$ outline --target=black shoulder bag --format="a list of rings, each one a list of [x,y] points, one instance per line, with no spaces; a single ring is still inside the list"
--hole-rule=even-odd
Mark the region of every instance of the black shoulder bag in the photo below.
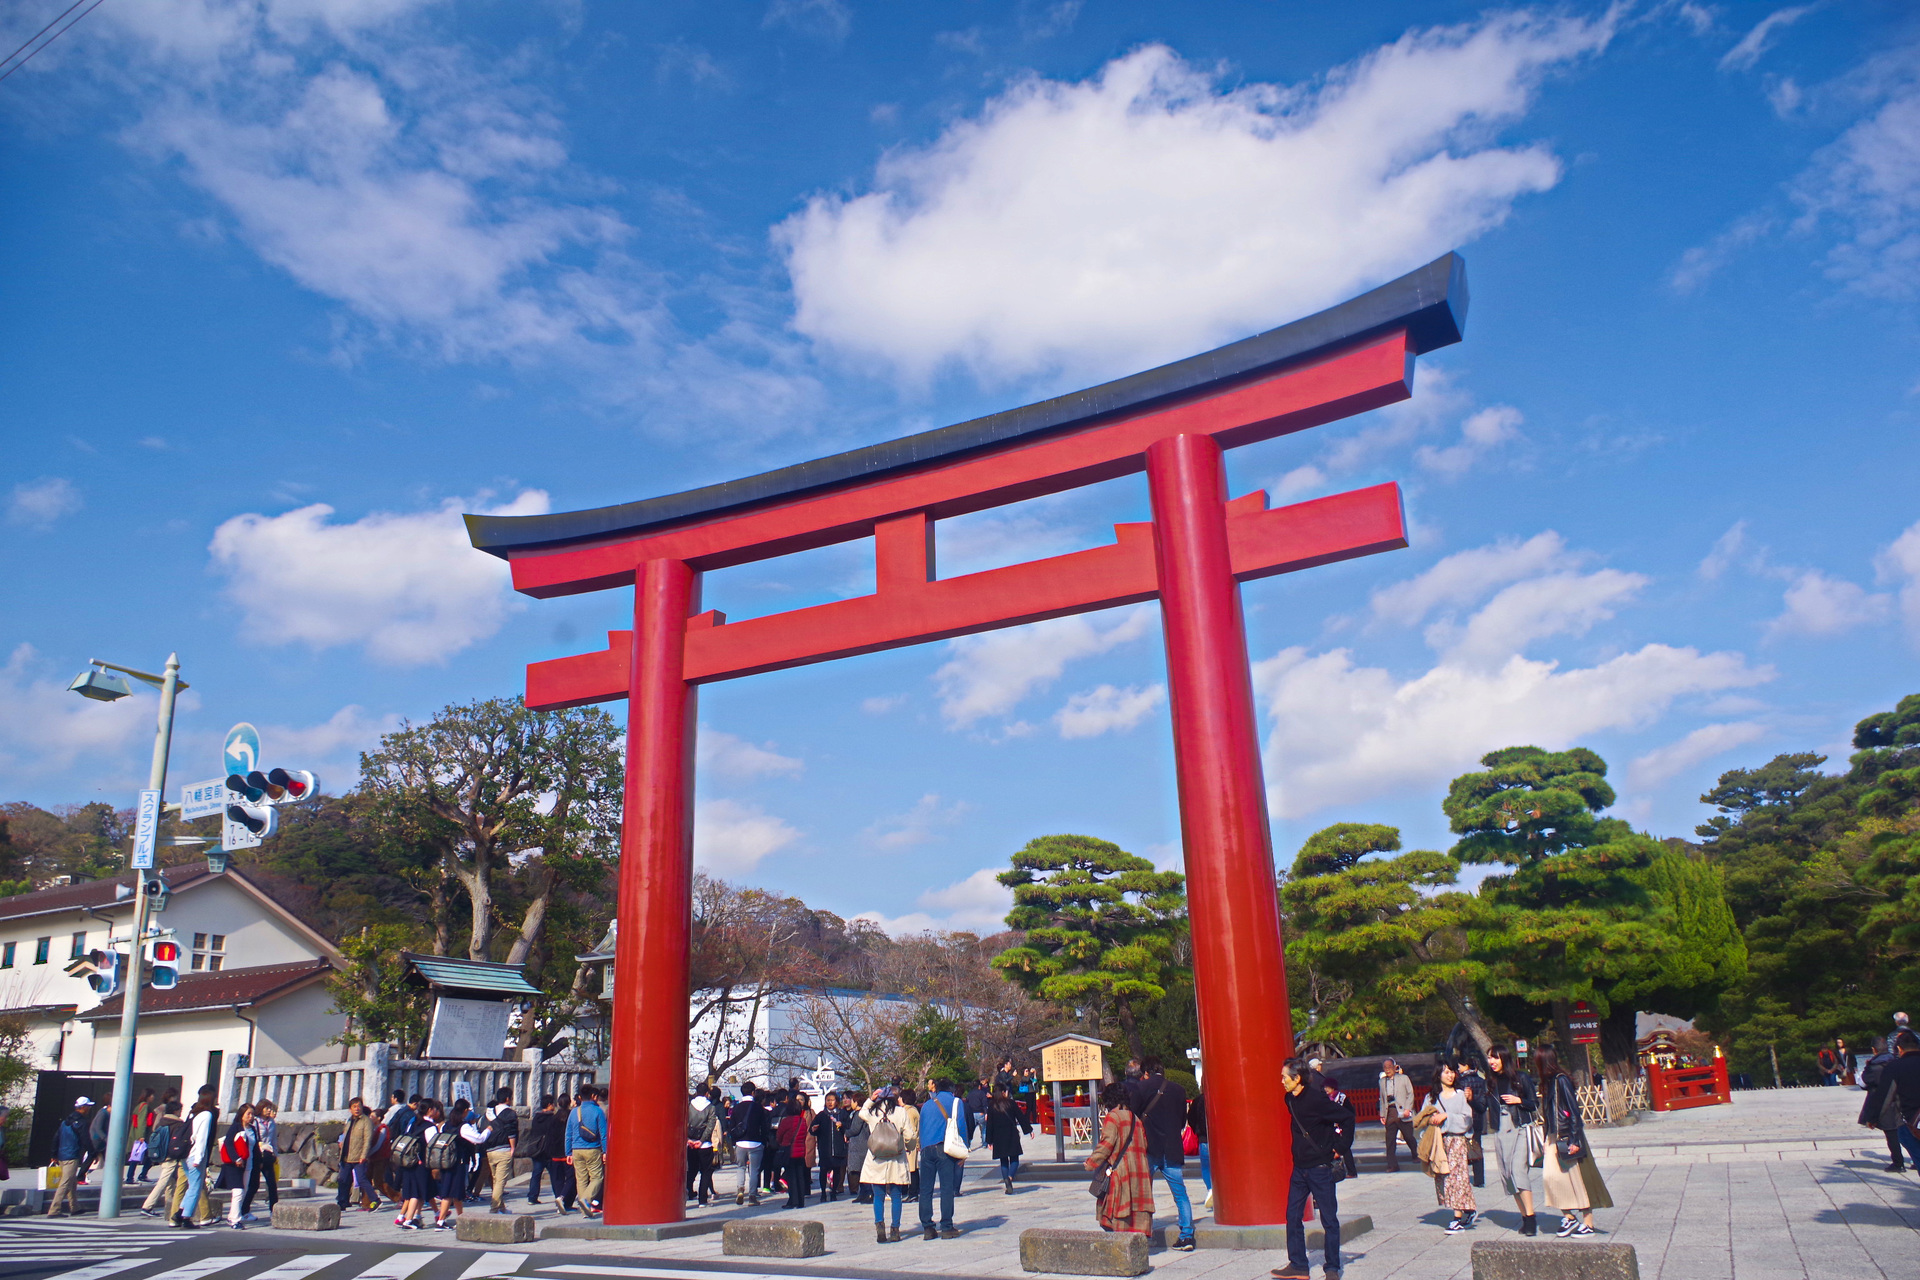
[[[1330,1168],[1332,1180],[1336,1183],[1344,1180],[1347,1175],[1345,1164],[1337,1151],[1328,1148],[1327,1153],[1330,1159]],[[1305,1129],[1290,1106],[1288,1106],[1290,1117],[1295,1128],[1310,1146],[1315,1145],[1311,1136]]]
[[[1125,1140],[1109,1162],[1095,1173],[1089,1184],[1089,1192],[1098,1201],[1103,1201],[1109,1192],[1112,1172],[1126,1153],[1140,1124],[1140,1120],[1129,1113],[1131,1123]]]

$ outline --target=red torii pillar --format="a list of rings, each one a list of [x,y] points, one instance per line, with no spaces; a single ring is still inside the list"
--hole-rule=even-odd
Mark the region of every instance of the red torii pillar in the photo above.
[[[618,507],[537,517],[467,517],[474,544],[511,560],[516,588],[539,597],[634,585],[633,631],[610,633],[606,651],[530,665],[527,704],[547,708],[629,699],[628,753],[620,885],[605,1219],[611,1225],[678,1222],[684,1215],[684,1083],[687,1065],[693,770],[697,684],[1157,598],[1162,607],[1216,1191],[1215,1221],[1228,1226],[1284,1222],[1290,1143],[1272,1092],[1292,1046],[1274,868],[1238,583],[1407,545],[1397,487],[1385,485],[1269,511],[1262,492],[1228,500],[1222,448],[1286,434],[1409,396],[1414,355],[1459,339],[1465,306],[1464,266],[1451,256],[1322,314],[1186,361],[1039,405],[721,486]],[[1154,521],[1117,527],[1112,545],[947,580],[934,575],[935,520],[1145,470]],[[871,535],[875,543],[877,591],[868,596],[735,623],[700,609],[699,572]]]

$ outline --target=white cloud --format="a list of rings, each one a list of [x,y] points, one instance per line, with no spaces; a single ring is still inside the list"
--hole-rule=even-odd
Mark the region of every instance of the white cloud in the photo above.
[[[848,6],[840,0],[772,0],[764,16],[762,25],[766,28],[785,27],[833,43],[842,42],[850,32],[852,13]]]
[[[859,914],[854,919],[871,921],[893,936],[929,932],[963,931],[989,935],[1006,930],[1005,917],[1013,906],[1013,891],[997,882],[998,869],[986,868],[948,886],[921,894],[915,905],[922,909],[893,918],[871,911]]]
[[[1636,758],[1630,763],[1626,775],[1627,788],[1636,791],[1649,790],[1725,752],[1765,737],[1769,731],[1764,725],[1753,722],[1711,724],[1695,729],[1676,741]]]
[[[1911,44],[1871,60],[1847,87],[1872,102],[1874,108],[1822,151],[1795,184],[1793,195],[1805,211],[1799,225],[1803,231],[1824,223],[1839,237],[1825,260],[1829,276],[1869,295],[1907,299],[1920,290],[1920,44]]]
[[[509,575],[506,563],[471,548],[460,515],[473,507],[464,499],[451,499],[436,510],[411,513],[374,512],[350,523],[332,523],[333,507],[319,503],[272,517],[254,513],[232,517],[217,528],[209,548],[216,568],[228,578],[227,595],[241,609],[243,630],[251,639],[267,643],[301,643],[319,649],[360,643],[378,661],[404,665],[438,662],[497,631],[510,609],[521,607],[508,590]],[[548,509],[546,492],[529,489],[492,514],[539,514]]]
[[[1357,667],[1347,649],[1312,655],[1301,647],[1289,648],[1255,666],[1256,683],[1272,726],[1264,751],[1272,811],[1289,819],[1402,791],[1442,784],[1492,749],[1523,743],[1559,750],[1602,730],[1642,728],[1658,719],[1679,697],[1759,684],[1773,677],[1772,669],[1750,667],[1740,654],[1650,644],[1591,667],[1568,669],[1515,654],[1497,667],[1476,667],[1445,660],[1412,680],[1398,681],[1385,669]]]
[[[850,197],[820,195],[776,230],[795,285],[798,330],[826,344],[884,361],[915,378],[955,361],[988,378],[1140,367],[1316,310],[1471,240],[1504,221],[1517,198],[1555,186],[1562,167],[1545,145],[1497,146],[1497,129],[1525,115],[1544,74],[1605,48],[1616,22],[1612,11],[1595,21],[1508,12],[1468,25],[1415,31],[1312,84],[1222,86],[1215,75],[1154,44],[1117,59],[1083,82],[1026,78],[924,147],[891,152],[877,167],[871,191]]]
[[[1535,641],[1562,634],[1582,635],[1599,622],[1613,617],[1616,609],[1637,594],[1649,581],[1645,576],[1604,568],[1588,574],[1560,573],[1516,583],[1501,590],[1462,627],[1444,618],[1426,631],[1427,641],[1454,662],[1494,667]]]
[[[1741,251],[1770,234],[1776,227],[1772,218],[1756,214],[1740,218],[1706,244],[1687,248],[1669,274],[1668,285],[1677,293],[1684,295],[1693,293],[1738,256]]]
[[[20,482],[13,487],[8,503],[7,523],[39,530],[49,529],[60,519],[81,509],[83,503],[78,491],[67,479],[59,477],[44,477],[36,480]]]
[[[1909,639],[1920,648],[1920,522],[1916,522],[1877,555],[1874,563],[1882,582],[1899,582],[1898,601]]]
[[[1053,718],[1061,737],[1067,739],[1094,737],[1111,731],[1131,729],[1167,699],[1164,684],[1156,683],[1151,685],[1120,688],[1107,684],[1072,695]]]
[[[393,712],[375,718],[359,705],[347,705],[321,724],[302,727],[263,725],[260,729],[263,756],[283,767],[307,769],[318,773],[322,790],[330,794],[342,795],[358,783],[360,753],[375,748],[381,736],[400,730],[404,718]]]
[[[758,806],[729,799],[698,801],[695,808],[694,857],[698,866],[722,876],[741,875],[752,871],[766,857],[797,840],[802,833],[779,817],[769,814]]]
[[[1728,71],[1744,71],[1752,68],[1766,52],[1777,33],[1783,30],[1811,11],[1814,6],[1806,5],[1780,9],[1769,14],[1759,22],[1732,48],[1720,59],[1720,69]]]
[[[1884,620],[1891,613],[1892,599],[1886,595],[1871,593],[1853,582],[1833,578],[1817,570],[1808,570],[1800,573],[1783,594],[1784,611],[1767,624],[1766,633],[1770,638],[1797,635],[1818,637],[1836,635],[1860,626]]]
[[[30,644],[18,644],[0,667],[0,789],[59,781],[67,790],[90,790],[98,786],[145,786],[144,759],[136,773],[126,753],[140,747],[150,750],[155,730],[155,704],[148,696],[127,697],[110,703],[84,699],[67,691],[67,684],[82,666],[76,659],[73,670],[61,678]],[[131,791],[110,797],[116,805],[129,802]],[[129,681],[144,694],[148,687],[137,681]]]
[[[1462,425],[1460,443],[1444,448],[1423,445],[1416,453],[1416,458],[1424,468],[1448,478],[1456,478],[1466,473],[1496,446],[1511,444],[1524,439],[1518,428],[1524,419],[1519,410],[1507,405],[1495,405],[1481,410],[1468,417]]]
[[[910,699],[905,693],[881,696],[871,696],[862,700],[861,709],[865,714],[877,716],[884,715],[905,705]]]
[[[697,749],[697,764],[700,769],[735,778],[750,778],[769,775],[800,776],[805,764],[799,759],[782,755],[772,749],[772,744],[757,746],[734,735],[714,729],[704,723],[698,726]]]
[[[1128,610],[1118,621],[1103,629],[1087,615],[1056,619],[948,641],[951,657],[932,677],[940,695],[942,714],[950,726],[962,729],[990,716],[1006,716],[1022,699],[1055,681],[1070,662],[1103,653],[1142,636],[1152,624],[1156,611],[1144,606]]]
[[[882,849],[902,849],[915,847],[938,839],[936,828],[953,826],[972,808],[966,802],[960,801],[944,806],[938,793],[926,793],[907,812],[883,818],[868,827],[865,834],[871,843]]]
[[[1408,626],[1416,625],[1437,608],[1471,606],[1505,584],[1577,565],[1581,558],[1567,551],[1562,537],[1548,530],[1520,543],[1504,540],[1490,546],[1465,550],[1445,557],[1416,577],[1378,590],[1371,596],[1371,609],[1376,620]]]
[[[1697,570],[1700,577],[1709,581],[1718,580],[1734,563],[1746,546],[1747,520],[1739,520],[1717,539],[1707,556],[1702,559]]]

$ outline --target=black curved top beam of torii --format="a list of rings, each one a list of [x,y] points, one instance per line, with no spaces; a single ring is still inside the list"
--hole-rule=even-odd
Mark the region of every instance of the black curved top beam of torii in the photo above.
[[[702,521],[934,464],[951,463],[985,451],[1096,425],[1105,418],[1217,390],[1312,359],[1332,350],[1393,329],[1407,331],[1409,358],[1458,342],[1463,336],[1469,299],[1463,258],[1449,253],[1401,277],[1308,317],[1173,363],[1015,409],[731,481],[648,499],[585,510],[528,516],[465,515],[472,546],[497,556],[655,533],[685,522]]]

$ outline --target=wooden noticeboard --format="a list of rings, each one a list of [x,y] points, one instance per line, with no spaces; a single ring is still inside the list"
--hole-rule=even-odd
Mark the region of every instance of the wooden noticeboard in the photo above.
[[[1103,1078],[1104,1063],[1100,1045],[1094,1042],[1074,1039],[1065,1039],[1041,1049],[1043,1079],[1047,1081],[1082,1082],[1097,1081]]]

